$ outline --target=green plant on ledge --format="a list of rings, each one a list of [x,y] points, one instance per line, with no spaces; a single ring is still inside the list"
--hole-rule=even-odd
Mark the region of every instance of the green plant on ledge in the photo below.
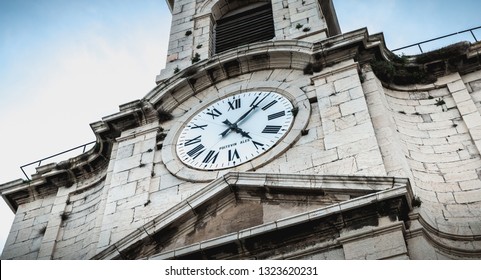
[[[200,61],[200,55],[199,53],[195,53],[194,57],[191,59],[192,63],[196,63],[196,62]]]
[[[436,98],[436,102],[435,105],[437,106],[441,106],[446,104],[445,102],[442,98],[438,98],[437,100]]]
[[[436,78],[425,71],[422,67],[418,66],[406,66],[403,64],[395,64],[394,62],[382,60],[375,60],[371,62],[371,66],[374,73],[380,80],[387,83],[391,83],[399,85],[424,84],[432,83],[436,81]]]
[[[414,198],[413,196],[412,202],[412,206],[415,207],[420,207],[422,203],[421,199],[420,198],[415,196]]]
[[[438,60],[444,60],[448,61],[454,57],[457,57],[466,53],[470,46],[470,42],[460,42],[455,44],[454,44],[435,50],[431,51],[421,54],[416,57],[416,62],[420,64],[426,63]]]

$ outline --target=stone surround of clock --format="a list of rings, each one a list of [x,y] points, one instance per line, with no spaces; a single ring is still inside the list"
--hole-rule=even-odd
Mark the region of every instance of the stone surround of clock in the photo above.
[[[272,81],[266,82],[254,82],[237,84],[233,86],[227,86],[219,90],[218,94],[212,94],[213,89],[209,88],[191,98],[196,105],[173,125],[163,142],[162,158],[168,170],[177,177],[185,180],[197,182],[208,182],[230,171],[246,171],[255,170],[267,164],[289,148],[299,139],[309,120],[311,107],[305,93],[298,88],[290,87],[288,83]],[[223,145],[219,145],[217,150],[212,152],[203,149],[204,143],[199,140],[207,137],[196,137],[202,135],[186,134],[190,137],[185,136],[186,131],[196,131],[196,129],[190,130],[189,125],[194,118],[203,112],[208,115],[210,108],[220,102],[225,101],[225,107],[222,112],[226,114],[230,109],[229,104],[233,97],[242,96],[249,93],[267,97],[267,93],[272,93],[272,97],[284,100],[286,104],[284,111],[287,115],[292,114],[292,118],[285,127],[275,133],[261,133],[267,128],[270,122],[276,123],[282,118],[268,120],[269,116],[274,116],[281,107],[276,110],[274,106],[267,107],[272,101],[258,104],[261,108],[247,117],[256,119],[262,117],[257,135],[272,136],[273,144],[268,148],[247,158],[234,149],[227,149],[221,154],[220,149]],[[225,137],[225,139],[236,139],[235,145],[252,140],[235,132],[230,132],[232,138]],[[220,134],[229,129],[228,125],[221,123],[225,120],[225,116],[221,119],[222,114],[216,121],[220,127],[213,134]],[[211,162],[219,151],[219,156],[215,163],[223,161],[225,165],[201,164],[205,161]],[[250,110],[254,98],[249,102],[245,102],[241,108],[242,112]],[[235,113],[229,121],[234,122],[243,114]],[[244,160],[234,163],[234,159],[244,156]],[[253,122],[249,119],[249,126],[253,128]],[[185,159],[179,157],[179,153],[183,154]],[[251,143],[253,148],[257,150],[256,146]],[[192,155],[184,156],[187,152]],[[185,144],[191,149],[187,150]],[[240,122],[240,127],[245,124]],[[232,144],[225,141],[226,145]],[[233,102],[231,106],[237,106]],[[296,113],[287,112],[291,110]],[[219,135],[219,139],[223,138]]]

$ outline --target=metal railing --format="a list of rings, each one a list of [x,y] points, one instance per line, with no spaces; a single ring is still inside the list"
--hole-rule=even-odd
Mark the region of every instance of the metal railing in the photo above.
[[[390,51],[394,52],[406,49],[417,46],[422,54],[424,52],[421,46],[423,44],[436,41],[449,37],[466,33],[470,33],[476,43],[478,40],[473,31],[479,29],[481,29],[481,26],[477,26],[479,27],[476,27],[457,32],[442,36],[428,40],[420,42],[406,46],[392,50]]]
[[[86,153],[85,152],[88,146],[96,143],[96,141],[93,141],[88,143],[69,149],[61,152],[41,159],[27,164],[21,166],[20,168],[23,173],[29,182],[31,179],[27,174],[24,169],[25,168],[34,165],[41,166],[42,162],[44,162],[49,159],[55,158],[73,151],[77,150],[82,149],[82,153]]]

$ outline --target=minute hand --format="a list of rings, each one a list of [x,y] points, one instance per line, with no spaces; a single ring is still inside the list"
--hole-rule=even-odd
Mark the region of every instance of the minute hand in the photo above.
[[[258,107],[258,105],[270,94],[268,94],[264,96],[260,101],[255,104],[245,113],[237,119],[234,123],[236,125],[248,116],[254,109]]]

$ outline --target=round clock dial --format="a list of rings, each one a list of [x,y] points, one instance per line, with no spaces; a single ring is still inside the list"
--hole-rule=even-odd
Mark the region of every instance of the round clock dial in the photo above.
[[[230,96],[213,103],[193,116],[187,123],[180,133],[176,146],[177,155],[184,164],[197,169],[208,170],[216,170],[234,167],[249,161],[261,155],[277,144],[288,131],[293,121],[292,109],[293,105],[287,98],[275,92],[259,91],[251,91]]]

